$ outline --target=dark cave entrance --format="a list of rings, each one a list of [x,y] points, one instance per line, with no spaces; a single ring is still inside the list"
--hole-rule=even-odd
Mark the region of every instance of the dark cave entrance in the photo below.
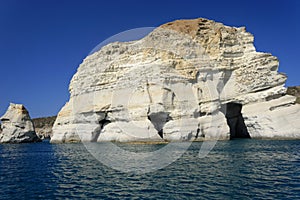
[[[100,133],[107,124],[111,123],[111,121],[107,119],[107,113],[105,117],[105,118],[99,121],[98,120],[99,126],[92,134],[92,138],[91,142],[97,142],[98,136],[99,138]]]
[[[248,131],[244,121],[244,119],[241,112],[242,110],[242,104],[236,103],[227,103],[226,106],[226,115],[227,123],[230,129],[230,139],[241,138],[251,138]]]
[[[168,112],[154,112],[150,114],[149,115],[149,110],[148,113],[148,120],[152,123],[154,127],[157,131],[158,135],[163,139],[163,126],[169,121],[173,119],[170,117]]]

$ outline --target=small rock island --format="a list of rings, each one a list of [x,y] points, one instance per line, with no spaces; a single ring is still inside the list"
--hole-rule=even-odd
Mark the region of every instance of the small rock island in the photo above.
[[[21,104],[17,104],[11,103],[7,110],[5,114],[0,118],[1,122],[0,139],[0,143],[23,143],[36,142],[40,142],[41,140],[36,134],[34,126],[30,117],[29,113],[25,107]]]

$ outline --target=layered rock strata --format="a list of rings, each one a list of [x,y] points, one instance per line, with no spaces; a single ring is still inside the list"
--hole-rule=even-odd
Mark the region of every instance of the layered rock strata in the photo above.
[[[53,128],[53,136],[50,142],[107,141],[180,141],[222,139],[229,139],[232,131],[227,123],[226,114],[230,104],[238,104],[243,106],[238,118],[246,125],[242,129],[247,131],[252,138],[300,138],[300,124],[298,123],[300,114],[300,105],[295,103],[296,98],[287,94],[284,86],[286,79],[285,75],[277,72],[279,63],[277,58],[268,53],[257,52],[253,44],[254,37],[243,27],[231,27],[209,20],[200,18],[192,20],[179,20],[162,25],[140,40],[128,42],[115,42],[107,45],[85,58],[72,79],[69,87],[70,99],[59,113]],[[233,125],[235,130],[240,130],[237,125]]]
[[[36,135],[33,123],[32,122],[28,112],[24,106],[20,104],[15,104],[11,103],[8,109],[4,115],[0,118],[1,122],[1,128],[2,130],[0,134],[0,143],[17,143],[38,142],[42,140]]]

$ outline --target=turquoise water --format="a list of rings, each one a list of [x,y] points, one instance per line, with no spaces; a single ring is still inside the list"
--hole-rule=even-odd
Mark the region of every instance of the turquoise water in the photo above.
[[[204,158],[199,158],[198,153],[202,143],[193,143],[185,154],[175,162],[164,168],[157,171],[144,174],[123,173],[110,168],[97,161],[85,148],[82,144],[51,144],[47,142],[31,144],[20,144],[16,145],[10,144],[0,145],[0,199],[74,199],[78,198],[89,199],[300,199],[300,141],[277,141],[255,140],[235,140],[218,142],[213,150]],[[143,152],[158,149],[165,145],[145,145],[121,144],[120,147]]]

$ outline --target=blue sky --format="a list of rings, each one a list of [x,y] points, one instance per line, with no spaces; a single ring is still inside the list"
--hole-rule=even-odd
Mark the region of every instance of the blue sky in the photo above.
[[[100,1],[32,0],[0,0],[0,100],[0,115],[4,114],[10,102],[21,103],[27,107],[32,117],[50,116],[56,115],[61,108],[69,98],[68,85],[78,66],[95,46],[109,37],[126,30],[141,27],[155,27],[167,22],[179,19],[185,19],[202,17],[215,20],[231,26],[246,26],[247,30],[255,35],[255,45],[258,51],[269,52],[278,57],[280,61],[279,72],[285,72],[288,76],[287,86],[300,85],[300,68],[299,64],[300,52],[300,1],[294,0],[273,1],[253,0],[249,1],[233,0],[212,1],[206,0],[162,1],[135,1],[131,0],[121,1]]]

